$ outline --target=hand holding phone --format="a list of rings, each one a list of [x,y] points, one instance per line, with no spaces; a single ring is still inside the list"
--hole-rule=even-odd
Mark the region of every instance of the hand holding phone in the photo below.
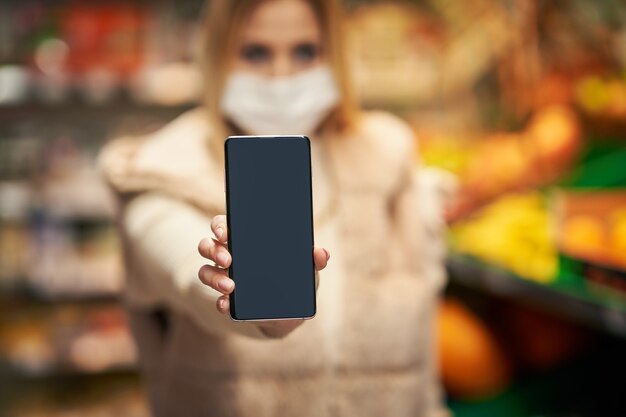
[[[232,259],[227,247],[228,243],[227,219],[225,215],[217,215],[212,219],[211,228],[214,236],[210,238],[203,238],[199,244],[199,251],[202,256],[215,263],[217,266],[207,265],[202,266],[199,271],[199,277],[202,282],[221,293],[216,303],[217,310],[223,314],[230,314],[229,297],[235,287],[235,282],[227,275]],[[255,323],[267,334],[274,337],[282,337],[301,325],[304,321],[300,319],[292,320],[277,320],[259,321]],[[325,268],[330,257],[329,251],[320,247],[314,247],[313,254],[316,272]],[[280,267],[279,261],[276,267]]]
[[[238,321],[262,321],[261,327],[268,321],[300,320],[314,317],[316,310],[316,285],[318,265],[314,248],[311,162],[310,141],[306,136],[237,136],[228,138],[225,143],[225,185],[227,216],[225,220],[216,220],[214,232],[218,240],[206,243],[206,254],[210,255],[219,267],[228,269],[229,281],[218,277],[226,271],[216,271],[208,265],[205,269],[205,282],[229,297],[218,302],[218,310],[228,308],[232,319]],[[287,322],[271,326],[287,329],[293,326]],[[323,250],[322,268],[328,260],[328,252]]]

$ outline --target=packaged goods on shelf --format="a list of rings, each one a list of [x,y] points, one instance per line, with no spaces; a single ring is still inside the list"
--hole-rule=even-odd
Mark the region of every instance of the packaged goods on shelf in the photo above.
[[[24,276],[30,248],[32,243],[30,234],[28,228],[25,224],[5,222],[0,222],[0,291],[8,290],[19,285]]]
[[[0,145],[8,162],[0,168],[0,276],[4,290],[26,287],[47,298],[109,295],[118,293],[122,283],[122,270],[117,238],[112,224],[114,202],[95,167],[92,145],[81,143],[76,137],[78,131],[51,128],[49,133],[41,132],[39,136],[31,136],[33,127],[18,124],[16,131],[25,130],[16,136],[0,139]]]
[[[51,395],[47,396],[43,395],[41,401],[29,404],[22,404],[11,409],[11,416],[16,417],[106,417],[114,416],[135,417],[151,417],[143,392],[135,387],[124,387],[120,388],[103,386],[98,395],[94,395],[89,399],[80,399],[72,398],[63,402]],[[71,397],[69,390],[65,395]]]
[[[123,273],[118,238],[113,225],[79,225],[69,226],[42,223],[36,230],[31,262],[26,269],[25,274],[29,287],[46,298],[69,298],[114,295],[120,291],[123,281]]]
[[[45,145],[45,140],[39,135],[30,135],[29,133],[22,135],[9,135],[0,133],[0,178],[4,181],[10,180],[15,181],[30,179],[36,175],[41,168],[41,156],[44,151]]]
[[[140,103],[153,103],[164,106],[174,106],[200,102],[203,82],[201,72],[196,64],[189,62],[179,61],[170,63],[152,65],[137,74],[132,85],[132,92],[134,100]]]
[[[12,287],[23,277],[30,246],[32,242],[26,218],[26,213],[31,201],[32,194],[29,184],[24,181],[0,181],[0,290]]]
[[[51,310],[32,310],[21,315],[12,314],[12,321],[2,320],[1,327],[0,349],[4,363],[16,373],[25,377],[39,377],[83,373],[94,373],[122,369],[131,369],[135,367],[136,353],[135,346],[127,326],[126,319],[119,306],[96,306],[86,307],[78,305],[67,305]]]
[[[29,86],[29,75],[28,71],[24,66],[18,65],[2,65],[0,68],[0,105],[9,105],[23,102],[27,98]]]
[[[203,1],[191,1],[178,4],[160,2],[148,5],[138,2],[123,4],[88,3],[80,4],[68,1],[53,2],[33,1],[28,3],[14,2],[2,6],[0,15],[3,40],[0,49],[0,105],[12,106],[22,103],[39,102],[55,105],[76,101],[97,106],[118,101],[122,98],[141,96],[161,105],[196,102],[199,93],[198,84],[185,77],[190,72],[170,71],[172,63],[180,64],[175,68],[191,67],[197,29],[197,17]],[[147,75],[159,73],[161,85],[180,85],[179,80],[190,88],[155,93],[154,87],[147,91],[155,96],[143,94],[144,83],[138,81]]]
[[[112,219],[114,215],[114,203],[113,198],[103,182],[92,161],[85,161],[86,162],[65,175],[58,176],[48,175],[40,191],[40,203],[50,215],[59,218],[73,218]]]

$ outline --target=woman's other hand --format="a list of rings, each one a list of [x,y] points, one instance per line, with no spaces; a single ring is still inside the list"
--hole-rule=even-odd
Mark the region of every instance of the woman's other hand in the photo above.
[[[214,235],[212,238],[205,238],[200,241],[198,248],[201,255],[215,263],[215,265],[203,265],[199,270],[198,275],[201,281],[222,294],[218,299],[216,303],[217,310],[223,314],[229,314],[230,307],[229,302],[229,296],[235,288],[235,283],[228,275],[228,269],[231,263],[232,259],[227,247],[228,237],[226,215],[217,215],[212,219],[211,228]],[[273,320],[256,322],[263,332],[271,337],[284,337],[304,322],[301,318],[291,320]],[[314,247],[313,253],[316,272],[315,277],[317,289],[319,277],[317,272],[325,268],[330,257],[329,253],[325,248]]]

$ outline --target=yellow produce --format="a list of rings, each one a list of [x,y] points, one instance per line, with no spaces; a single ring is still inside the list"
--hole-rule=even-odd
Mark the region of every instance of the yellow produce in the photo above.
[[[626,113],[626,83],[618,77],[614,77],[602,78],[598,76],[587,76],[578,81],[575,91],[575,97],[578,104],[583,110],[591,115],[602,117],[609,117],[618,119],[623,118]]]
[[[578,102],[583,109],[590,113],[600,113],[610,104],[610,97],[603,80],[596,76],[589,76],[584,78],[578,83],[575,94]]]
[[[465,171],[471,158],[470,151],[458,138],[441,136],[439,137],[429,138],[423,141],[417,150],[419,158],[428,166],[435,166],[451,172],[460,176]]]
[[[453,246],[456,251],[477,257],[489,263],[503,267],[522,277],[541,282],[549,282],[555,278],[558,266],[558,256],[556,247],[552,241],[549,217],[543,198],[539,193],[532,192],[506,196],[487,206],[474,218],[455,225],[452,229]]]

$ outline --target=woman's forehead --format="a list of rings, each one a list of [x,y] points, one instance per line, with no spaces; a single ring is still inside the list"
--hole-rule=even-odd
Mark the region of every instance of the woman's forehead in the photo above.
[[[248,20],[242,28],[242,41],[269,42],[274,43],[280,41],[287,43],[300,40],[312,40],[321,38],[319,23],[315,11],[306,0],[271,0],[260,3],[251,14]]]

